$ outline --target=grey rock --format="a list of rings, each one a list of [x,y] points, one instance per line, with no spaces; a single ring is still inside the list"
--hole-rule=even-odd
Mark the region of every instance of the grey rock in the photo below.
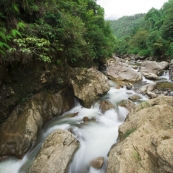
[[[33,163],[30,168],[29,167],[28,173],[66,173],[68,168],[68,166],[75,152],[78,148],[79,147],[79,143],[71,133],[67,131],[61,130],[57,130],[48,136],[48,137],[42,146],[42,147],[39,153],[35,159]]]
[[[79,99],[82,105],[88,108],[93,104],[93,102],[97,100],[100,96],[106,93],[110,88],[109,82],[106,76],[102,73],[97,70],[92,68],[88,69],[82,68],[77,68],[71,78],[71,84],[72,84],[75,96]]]

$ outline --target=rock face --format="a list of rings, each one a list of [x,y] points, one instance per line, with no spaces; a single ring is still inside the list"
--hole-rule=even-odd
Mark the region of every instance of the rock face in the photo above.
[[[73,156],[75,152],[78,148],[79,147],[79,143],[71,133],[67,131],[62,130],[58,130],[56,131],[50,135],[48,137],[42,146],[42,147],[39,153],[33,163],[31,167],[29,168],[28,173],[66,173],[67,171],[68,165]]]
[[[155,79],[153,78],[157,79],[157,76],[162,75],[163,71],[163,70],[167,68],[169,64],[167,62],[163,61],[159,63],[160,62],[152,61],[145,61],[141,64],[141,68],[140,70],[143,75],[147,78],[148,76],[148,79]]]
[[[47,121],[51,119],[56,115],[60,115],[64,112],[69,110],[70,109],[74,106],[74,98],[72,93],[70,97],[70,92],[68,91],[63,91],[63,90],[55,94],[45,93],[40,93],[34,96],[28,101],[22,103],[16,107],[9,117],[6,122],[4,122],[0,128],[0,156],[15,156],[19,158],[22,158],[25,153],[34,145],[37,139],[37,135],[38,131]]]
[[[71,84],[72,84],[75,96],[78,97],[82,105],[88,108],[91,107],[91,106],[95,100],[99,98],[99,97],[107,92],[110,88],[110,86],[107,77],[103,74],[95,69],[91,68],[89,69],[81,68],[77,68],[71,78]]]
[[[117,59],[110,59],[108,63],[108,67],[107,72],[108,77],[112,80],[121,81],[131,81],[135,82],[136,81],[140,81],[142,78],[141,74],[138,72],[137,72],[130,67],[125,64],[121,62]]]
[[[109,154],[108,165],[106,173],[126,173],[124,172],[133,173],[173,173],[173,147],[172,149],[173,141],[173,98],[171,97],[161,96],[159,97],[142,103],[134,107],[131,112],[128,116],[124,124],[121,125],[119,129],[119,142],[113,146]]]

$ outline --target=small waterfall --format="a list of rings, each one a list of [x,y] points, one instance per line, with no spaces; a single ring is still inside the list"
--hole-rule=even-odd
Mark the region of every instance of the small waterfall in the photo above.
[[[118,128],[123,122],[125,118],[129,111],[123,107],[118,106],[118,102],[124,99],[127,99],[130,95],[135,93],[134,91],[130,90],[127,91],[125,87],[119,89],[115,89],[116,84],[110,80],[111,88],[107,94],[99,100],[107,100],[111,102],[117,109],[111,109],[107,111],[103,114],[99,108],[99,103],[95,103],[90,109],[82,107],[78,102],[75,107],[69,111],[65,113],[60,117],[54,119],[45,125],[45,126],[39,135],[36,147],[31,151],[29,151],[21,161],[13,157],[7,160],[0,163],[0,169],[2,173],[26,173],[40,149],[43,142],[44,142],[48,135],[58,129],[70,130],[80,142],[80,147],[76,153],[71,164],[70,164],[68,173],[104,173],[106,168],[107,160],[107,155],[112,145],[116,142],[118,135]],[[104,157],[104,164],[100,170],[95,169],[90,166],[91,160],[99,157]],[[73,113],[78,113],[78,115],[74,117],[69,117],[68,115]],[[87,116],[90,120],[85,123],[82,119]]]

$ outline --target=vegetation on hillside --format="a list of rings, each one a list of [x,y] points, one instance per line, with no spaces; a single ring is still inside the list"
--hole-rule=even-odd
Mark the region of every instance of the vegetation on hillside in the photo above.
[[[135,14],[137,15],[129,16],[124,16],[120,18],[117,20],[112,20],[110,21],[110,25],[113,31],[114,35],[116,35],[117,38],[123,38],[125,36],[129,36],[133,34],[133,32],[139,28],[141,24],[144,19],[145,14]]]
[[[155,59],[168,58],[173,58],[173,14],[172,16],[173,10],[173,0],[169,0],[168,2],[164,4],[162,8],[158,10],[154,8],[150,9],[144,17],[143,21],[141,21],[137,28],[131,28],[130,26],[131,34],[124,32],[124,35],[117,35],[115,52],[118,54],[136,54],[144,56],[152,56],[157,58]]]
[[[104,10],[96,2],[96,0],[22,0],[24,1],[17,0],[1,0],[0,5],[1,10],[0,15],[0,53],[1,55],[0,60],[7,61],[25,61],[33,59],[38,59],[47,63],[66,64],[74,66],[90,66],[94,60],[96,60],[110,56],[113,52],[114,46],[114,37],[108,24],[104,19]]]

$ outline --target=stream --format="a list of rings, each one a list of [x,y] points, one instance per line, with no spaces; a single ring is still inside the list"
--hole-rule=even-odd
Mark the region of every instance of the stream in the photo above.
[[[0,173],[26,173],[40,149],[42,144],[48,136],[48,135],[58,129],[70,130],[74,135],[80,143],[80,147],[74,156],[72,163],[70,164],[68,173],[104,173],[107,165],[107,155],[111,147],[116,141],[118,137],[118,128],[124,121],[129,111],[125,108],[117,105],[121,100],[128,99],[129,96],[135,94],[134,88],[138,88],[142,85],[153,82],[154,81],[146,80],[143,76],[143,81],[134,84],[133,90],[128,90],[124,87],[116,90],[116,83],[110,81],[111,88],[106,95],[100,98],[100,100],[107,100],[111,102],[117,109],[111,109],[105,112],[104,114],[100,111],[98,102],[93,104],[91,108],[89,109],[82,107],[76,100],[76,106],[68,112],[64,113],[61,117],[55,118],[46,124],[40,133],[39,136],[36,147],[31,151],[26,154],[23,159],[19,160],[13,157],[7,160],[0,163]],[[91,160],[98,157],[104,157],[104,164],[101,169],[95,169],[90,166]],[[169,76],[166,71],[159,79],[159,81],[169,81]],[[143,95],[137,94],[141,96],[141,101],[147,100],[149,98]],[[78,111],[78,115],[74,117],[68,117],[68,114],[77,113]],[[87,116],[91,120],[84,123],[83,118]]]

